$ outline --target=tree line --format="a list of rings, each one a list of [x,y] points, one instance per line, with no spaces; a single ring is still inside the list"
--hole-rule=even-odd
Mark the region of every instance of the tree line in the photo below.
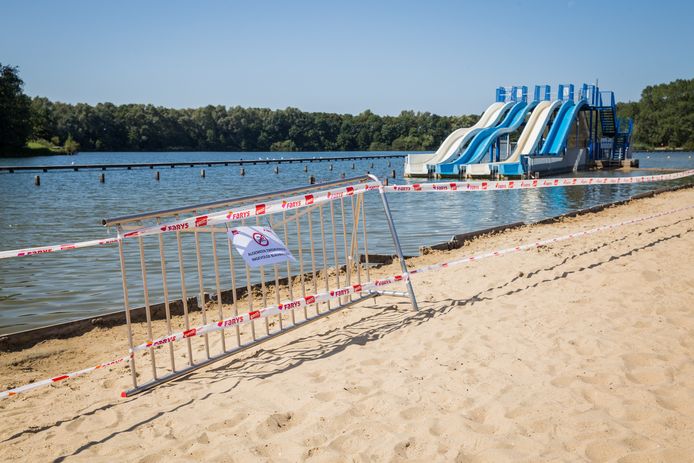
[[[31,99],[32,137],[45,139],[56,136],[61,140],[70,135],[80,144],[83,150],[96,151],[156,151],[165,150],[220,151],[347,151],[370,150],[433,150],[455,128],[472,124],[479,116],[439,116],[428,113],[404,111],[397,116],[379,116],[367,110],[357,115],[311,112],[303,112],[295,108],[276,110],[261,108],[226,107],[221,105],[190,109],[176,109],[140,104],[115,105],[110,103],[88,104],[65,104],[38,97]]]
[[[617,109],[618,116],[632,118],[634,122],[634,130],[632,138],[632,142],[637,149],[675,149],[694,150],[694,79],[679,79],[672,82],[646,87],[642,92],[639,102],[619,103]]]
[[[478,115],[440,116],[426,112],[402,111],[398,116],[380,116],[368,110],[356,115],[301,111],[295,108],[278,109],[211,106],[197,108],[175,109],[143,104],[70,104],[52,101],[43,97],[30,98],[22,92],[23,83],[15,67],[0,64],[0,152],[15,154],[28,146],[61,152],[73,152],[79,149],[90,151],[289,151],[435,150],[452,130],[474,124],[479,119]],[[637,148],[657,148],[661,147],[694,149],[694,79],[646,87],[639,102],[619,103],[617,115],[635,119],[634,143]]]

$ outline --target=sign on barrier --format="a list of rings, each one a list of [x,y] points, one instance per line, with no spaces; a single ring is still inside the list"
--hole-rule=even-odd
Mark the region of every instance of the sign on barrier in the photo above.
[[[228,235],[237,251],[248,265],[254,268],[264,265],[283,263],[289,260],[296,263],[296,260],[290,251],[272,229],[267,227],[237,227],[229,230]]]

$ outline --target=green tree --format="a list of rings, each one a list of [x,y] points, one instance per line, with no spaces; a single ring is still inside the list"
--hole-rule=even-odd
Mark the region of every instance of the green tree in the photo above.
[[[73,139],[71,134],[69,134],[64,144],[64,151],[68,154],[72,154],[76,153],[79,149],[80,148],[80,144]]]
[[[30,98],[23,93],[23,82],[19,76],[17,67],[4,66],[0,62],[0,149],[13,149],[20,148],[24,146],[31,133],[31,123]]]

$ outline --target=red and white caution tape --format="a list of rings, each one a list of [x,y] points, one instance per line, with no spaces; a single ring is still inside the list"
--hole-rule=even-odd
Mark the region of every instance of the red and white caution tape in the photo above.
[[[237,220],[295,209],[330,201],[377,189],[381,185],[377,182],[369,182],[305,195],[297,195],[265,203],[260,203],[236,210],[226,210],[207,215],[202,215],[163,224],[142,228],[124,233],[116,238],[94,240],[65,244],[40,246],[15,250],[0,251],[0,259],[27,256],[88,247],[113,244],[124,238],[143,236],[179,231],[226,223]],[[694,169],[685,171],[658,175],[631,177],[594,177],[526,180],[455,182],[381,186],[386,192],[426,192],[459,191],[492,191],[554,187],[644,183],[679,179],[694,175]]]
[[[36,388],[49,385],[67,379],[83,375],[97,370],[114,366],[129,360],[132,354],[127,355],[108,362],[102,363],[92,367],[70,373],[68,373],[32,383],[14,388],[6,391],[0,392],[0,399],[15,396],[20,393],[27,392]]]
[[[363,293],[406,280],[408,274],[402,274],[376,280],[372,282],[349,286],[327,292],[310,295],[291,301],[238,315],[159,338],[133,347],[130,352],[135,352],[181,340],[247,324],[256,319],[261,319],[299,309],[309,305],[328,301],[353,294]]]
[[[694,175],[694,169],[667,174],[627,177],[580,177],[545,179],[486,181],[452,182],[426,183],[420,183],[404,185],[391,185],[383,187],[385,192],[449,192],[454,191],[461,192],[509,190],[577,186],[626,184],[630,184],[673,180],[688,177]]]
[[[358,294],[406,280],[408,275],[396,275],[391,277],[375,280],[369,283],[357,284],[323,293],[307,296],[291,301],[235,316],[155,339],[151,341],[132,347],[129,354],[114,360],[78,371],[61,375],[8,390],[0,393],[0,399],[10,397],[43,386],[49,385],[62,380],[79,376],[106,367],[112,366],[126,361],[137,352],[189,338],[237,326],[248,324],[253,320],[265,318],[298,309],[308,305],[329,301],[353,294]]]
[[[0,259],[27,256],[88,247],[113,244],[124,238],[128,238],[193,229],[197,227],[202,227],[215,225],[257,216],[266,215],[301,208],[363,193],[370,190],[377,190],[380,184],[376,182],[369,182],[303,195],[297,195],[265,203],[254,204],[240,209],[226,210],[207,215],[202,215],[154,226],[146,227],[124,233],[115,238],[88,241],[65,244],[34,247],[14,250],[0,251]]]
[[[133,347],[129,354],[112,361],[71,373],[65,374],[12,389],[0,393],[0,399],[10,397],[30,390],[66,379],[82,375],[102,368],[115,365],[126,361],[136,352],[192,337],[199,336],[212,332],[249,323],[253,320],[289,312],[311,304],[328,301],[352,294],[356,294],[371,291],[398,282],[405,281],[412,275],[469,263],[493,257],[497,257],[516,252],[527,250],[593,234],[603,231],[650,220],[694,208],[693,205],[639,218],[606,225],[557,237],[547,239],[503,249],[455,259],[447,262],[430,265],[413,270],[406,274],[396,275],[366,283],[354,285],[319,294],[306,296],[296,300],[235,316],[150,341]]]
[[[256,204],[239,209],[230,209],[206,215],[202,215],[157,225],[145,227],[124,233],[122,237],[127,238],[144,236],[185,230],[200,227],[223,224],[233,221],[258,216],[273,214],[327,202],[363,193],[370,190],[378,190],[380,182],[369,182],[303,195],[297,195],[277,200]]]
[[[434,264],[410,271],[410,275],[425,273],[426,272],[477,261],[492,257],[497,257],[516,252],[527,250],[593,234],[604,231],[649,220],[687,210],[694,209],[693,205],[648,216],[606,225],[557,237],[547,239],[503,249],[488,252],[476,255],[463,257],[443,263]]]
[[[75,249],[112,244],[118,242],[120,238],[107,238],[109,239],[93,240],[66,244],[52,245],[5,251],[0,251],[0,259],[6,258],[27,256],[39,254],[50,253],[57,251],[61,251]]]

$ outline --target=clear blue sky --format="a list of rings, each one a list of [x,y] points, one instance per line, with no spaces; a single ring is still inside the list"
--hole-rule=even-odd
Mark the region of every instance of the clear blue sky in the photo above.
[[[0,63],[19,66],[27,94],[68,102],[148,103],[173,107],[193,107],[212,104],[278,108],[293,106],[308,111],[358,113],[368,108],[379,114],[397,114],[403,108],[445,114],[480,113],[492,101],[496,85],[600,81],[601,88],[615,90],[620,101],[637,99],[646,85],[694,77],[693,2],[684,0],[623,0],[375,1],[176,1],[55,1],[3,0],[0,11]]]

